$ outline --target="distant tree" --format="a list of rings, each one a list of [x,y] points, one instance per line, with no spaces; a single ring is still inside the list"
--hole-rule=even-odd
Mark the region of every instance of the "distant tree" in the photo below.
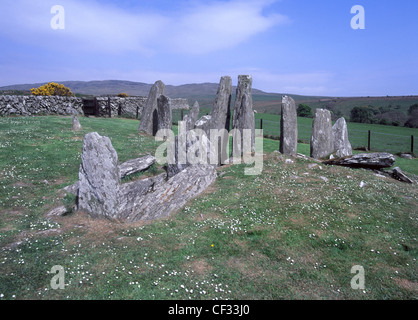
[[[297,109],[297,114],[299,117],[303,117],[312,118],[313,116],[312,110],[311,107],[305,104],[299,104],[298,108]]]
[[[49,82],[48,84],[38,87],[40,88],[35,88],[31,89],[31,91],[32,95],[39,96],[74,96],[70,89],[66,87],[62,84],[55,83],[53,82]]]
[[[378,124],[383,125],[390,125],[389,121],[385,118],[383,118],[379,120]]]
[[[352,122],[365,123],[373,123],[375,122],[374,117],[374,110],[368,106],[365,106],[361,107],[355,107],[351,110],[350,115],[350,121]]]
[[[417,110],[418,108],[418,104],[414,104],[410,106],[408,110],[408,115],[410,115],[415,111],[413,110]]]
[[[408,119],[403,126],[413,128],[418,128],[418,104],[415,104],[411,106],[410,107],[408,111],[409,118]]]
[[[116,96],[121,97],[125,98],[128,97],[128,94],[124,93],[120,93]]]

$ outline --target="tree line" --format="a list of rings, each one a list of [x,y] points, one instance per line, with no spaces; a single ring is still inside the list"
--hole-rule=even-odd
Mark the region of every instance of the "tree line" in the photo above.
[[[391,105],[384,107],[364,106],[352,108],[350,112],[350,119],[346,119],[352,122],[374,124],[398,126],[403,126],[413,128],[418,128],[418,104],[414,104],[409,107],[407,118],[403,112],[394,110]],[[313,118],[313,111],[311,107],[305,104],[299,104],[297,111],[298,116],[302,117]],[[334,115],[335,118],[342,116],[342,113],[338,110]],[[396,109],[401,108],[397,106]]]

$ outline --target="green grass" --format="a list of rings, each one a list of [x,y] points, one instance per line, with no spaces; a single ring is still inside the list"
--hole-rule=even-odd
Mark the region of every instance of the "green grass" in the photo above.
[[[371,151],[398,153],[411,151],[411,135],[415,137],[414,146],[414,151],[418,150],[418,129],[411,128],[359,123],[347,122],[349,138],[353,148],[368,147],[368,131],[371,130]],[[263,131],[265,136],[274,139],[279,139],[280,133],[280,115],[263,113],[255,113],[256,124],[256,128],[260,128],[261,123],[259,119],[263,119]],[[298,117],[298,139],[305,143],[309,143],[312,129],[312,119],[308,118]],[[173,115],[173,122],[176,123],[180,120],[180,111],[175,111]],[[209,108],[200,111],[200,116],[204,115],[210,112]]]
[[[93,219],[82,213],[47,220],[45,215],[50,209],[63,203],[59,190],[77,180],[83,136],[88,132],[95,131],[110,138],[119,156],[120,162],[149,153],[153,154],[158,145],[152,138],[139,135],[137,131],[138,122],[134,120],[81,118],[83,132],[72,133],[70,117],[24,117],[18,118],[0,118],[0,249],[0,299],[388,299],[416,299],[417,291],[417,186],[377,176],[371,171],[321,165],[309,169],[310,161],[298,159],[291,163],[286,162],[286,158],[273,151],[278,149],[278,141],[264,139],[265,159],[262,176],[244,176],[244,164],[219,168],[219,178],[209,190],[167,219],[144,223],[126,224]],[[365,291],[350,289],[351,269],[356,264],[365,268],[366,286]],[[65,268],[65,290],[52,290],[50,284],[53,275],[48,273],[55,264]],[[398,166],[410,166],[411,172],[416,170],[416,160],[401,159]],[[309,154],[309,145],[299,143],[298,152]],[[362,189],[359,185],[361,180],[368,184]]]

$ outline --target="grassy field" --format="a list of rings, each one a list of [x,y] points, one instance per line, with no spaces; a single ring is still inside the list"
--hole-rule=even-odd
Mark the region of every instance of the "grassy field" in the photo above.
[[[374,151],[397,153],[406,152],[411,152],[411,135],[415,136],[414,143],[414,152],[417,153],[418,147],[418,129],[402,127],[389,126],[373,124],[367,124],[347,122],[349,138],[353,148],[367,147],[368,143],[368,131],[371,130],[371,150]],[[278,139],[280,134],[280,115],[263,113],[258,113],[255,115],[256,121],[256,128],[260,128],[261,123],[259,119],[263,119],[263,129],[265,136]],[[312,129],[312,119],[308,118],[298,117],[298,137],[301,142],[309,143]],[[180,120],[180,111],[176,110],[173,115],[174,122]],[[201,116],[210,112],[210,109],[203,109],[200,114]]]
[[[273,150],[278,150],[278,141],[264,139],[265,153],[263,175],[244,176],[244,164],[218,168],[219,178],[210,189],[169,218],[147,223],[126,224],[93,219],[82,213],[51,219],[45,216],[49,210],[63,203],[61,189],[77,180],[83,136],[92,130],[109,137],[119,156],[120,162],[149,153],[153,154],[158,145],[153,139],[137,133],[138,121],[125,119],[81,118],[82,132],[71,132],[71,118],[67,117],[0,118],[0,299],[416,299],[418,295],[417,280],[417,186],[377,176],[372,171],[317,165],[308,160],[296,159],[291,162]],[[362,265],[365,271],[365,290],[354,290],[349,286],[353,275],[350,271],[353,265]],[[65,290],[52,290],[50,283],[53,275],[48,272],[57,264],[65,268]],[[397,159],[396,164],[407,172],[417,173],[417,160]],[[309,145],[299,143],[298,152],[309,154]],[[361,188],[360,181],[367,183]]]

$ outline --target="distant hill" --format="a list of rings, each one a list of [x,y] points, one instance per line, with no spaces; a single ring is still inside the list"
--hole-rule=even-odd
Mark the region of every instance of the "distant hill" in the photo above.
[[[401,119],[407,116],[407,111],[410,106],[418,102],[418,96],[370,97],[339,97],[311,96],[288,94],[295,100],[297,104],[304,103],[308,105],[313,109],[320,108],[326,108],[331,110],[336,115],[349,117],[351,108],[358,106],[372,106],[382,109],[382,114],[386,114],[391,118]],[[63,84],[71,89],[71,91],[77,94],[97,96],[106,95],[113,95],[124,92],[131,96],[147,96],[153,84],[119,80],[106,80],[104,81],[54,81]],[[186,84],[177,86],[167,85],[165,91],[168,96],[174,98],[185,98],[189,99],[191,105],[196,99],[202,108],[212,108],[218,87],[218,83],[200,83],[198,84]],[[282,93],[268,93],[258,89],[253,89],[254,108],[260,113],[266,113],[279,114],[280,110]],[[28,94],[31,88],[38,87],[46,83],[37,83],[33,84],[22,84],[0,87],[0,94],[4,93],[11,94]],[[232,92],[235,93],[235,86]]]
[[[152,86],[152,84],[137,82],[117,80],[105,80],[103,81],[55,81],[55,82],[62,84],[71,89],[72,92],[81,94],[98,96],[103,95],[112,95],[124,92],[131,96],[147,96]],[[167,85],[165,91],[167,95],[174,98],[191,97],[212,96],[216,94],[218,86],[218,83],[202,83],[198,84],[186,84],[177,86]],[[13,90],[28,91],[32,88],[38,87],[47,83],[37,83],[33,84],[20,84],[0,87],[0,91],[9,91]],[[264,94],[269,95],[260,90],[254,89],[254,93],[263,95]]]

